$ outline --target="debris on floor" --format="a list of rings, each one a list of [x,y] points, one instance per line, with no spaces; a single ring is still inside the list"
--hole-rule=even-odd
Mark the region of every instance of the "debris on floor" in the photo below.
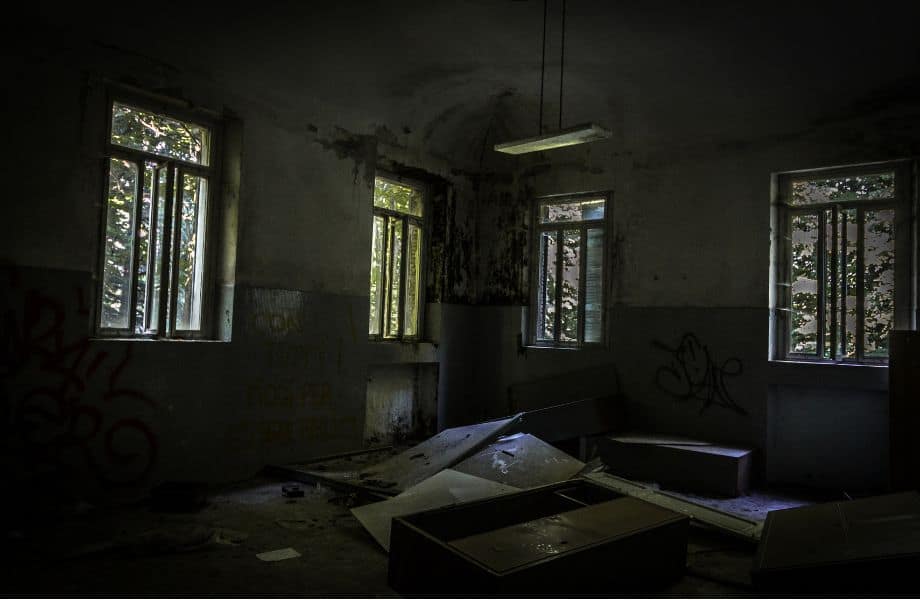
[[[301,487],[297,484],[287,484],[282,486],[282,494],[284,497],[291,498],[304,497],[304,493]]]
[[[632,479],[657,482],[663,485],[681,490],[737,496],[747,493],[750,486],[750,478],[752,449],[738,448],[670,436],[650,435],[632,433],[628,434],[601,437],[598,441],[598,452],[612,473]]]
[[[256,554],[256,557],[261,560],[267,562],[273,562],[295,558],[302,556],[298,551],[292,548],[291,547],[269,551]]]
[[[450,469],[445,469],[393,498],[385,501],[368,504],[351,510],[353,514],[384,549],[389,551],[391,521],[395,517],[478,499],[492,497],[517,491],[518,488],[513,487]]]
[[[388,583],[400,594],[437,594],[449,580],[452,594],[522,595],[571,594],[571,583],[590,580],[595,589],[629,590],[631,585],[642,585],[644,589],[661,586],[683,575],[685,565],[689,518],[635,498],[624,497],[588,481],[579,479],[395,518],[392,525]]]
[[[342,488],[373,493],[383,496],[394,496],[446,468],[451,467],[504,433],[520,419],[520,414],[511,417],[472,425],[447,429],[415,446],[375,464],[357,470],[325,471],[286,467],[284,473],[291,475],[295,473]]]
[[[612,398],[596,398],[550,407],[484,423],[448,429],[412,447],[358,452],[273,469],[291,481],[309,481],[341,491],[327,501],[351,509],[351,515],[389,555],[390,587],[403,594],[432,594],[447,580],[460,583],[453,593],[565,593],[574,577],[606,580],[620,590],[674,580],[686,572],[688,524],[694,523],[731,546],[720,560],[745,561],[761,537],[768,511],[804,506],[815,500],[750,490],[752,450],[661,433],[612,433],[621,422]],[[735,590],[750,590],[750,569],[735,569],[726,577],[705,556],[720,549],[697,548],[688,577]],[[307,535],[316,527],[310,520],[293,518],[274,521],[279,527]],[[559,448],[572,449],[575,441],[583,459],[590,443],[597,453],[587,464]],[[296,493],[296,485],[288,483],[283,494]]]
[[[752,579],[759,590],[772,593],[792,592],[798,595],[853,595],[878,595],[880,590],[914,590],[920,554],[920,492],[905,492],[769,512],[752,570]]]

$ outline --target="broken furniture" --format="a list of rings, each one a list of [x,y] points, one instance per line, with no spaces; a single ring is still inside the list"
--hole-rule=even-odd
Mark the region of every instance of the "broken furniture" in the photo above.
[[[379,502],[375,502],[351,509],[352,513],[364,527],[385,550],[389,552],[391,520],[395,517],[481,498],[487,498],[518,491],[518,488],[513,487],[451,469],[446,469],[392,498]]]
[[[517,433],[500,438],[453,467],[457,471],[523,489],[549,484],[574,478],[585,466],[585,464],[533,435],[522,433]]]
[[[386,458],[380,462],[354,470],[329,471],[305,468],[295,465],[276,467],[274,471],[296,480],[304,479],[326,484],[332,487],[384,497],[397,495],[414,485],[457,463],[478,450],[505,432],[519,420],[520,414],[508,418],[448,429],[401,453]]]
[[[612,473],[641,481],[654,481],[666,487],[735,496],[746,493],[749,487],[752,449],[730,447],[681,437],[643,434],[622,434],[613,436],[603,436],[597,440],[599,454]]]
[[[558,483],[491,498],[435,509],[393,519],[390,539],[389,584],[397,593],[415,595],[571,595],[572,586],[589,582],[593,589],[606,586],[619,592],[639,586],[663,585],[684,573],[689,519],[679,514],[637,499],[626,497],[584,479]]]
[[[799,596],[814,594],[824,596],[837,593],[847,595],[891,595],[915,588],[917,570],[920,565],[920,493],[904,492],[849,501],[820,504],[806,507],[775,511],[768,514],[752,571],[752,579],[757,589],[776,593],[787,591]]]

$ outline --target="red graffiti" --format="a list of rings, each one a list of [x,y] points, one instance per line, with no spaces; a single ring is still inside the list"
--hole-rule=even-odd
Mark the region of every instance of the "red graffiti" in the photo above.
[[[21,310],[11,306],[0,316],[0,401],[5,414],[7,446],[18,449],[30,466],[40,472],[65,470],[80,460],[104,485],[121,486],[139,483],[149,475],[156,462],[158,446],[157,437],[148,424],[132,413],[142,407],[156,408],[156,403],[145,395],[120,383],[121,377],[131,362],[132,346],[127,343],[117,357],[98,347],[84,333],[67,340],[67,310],[61,302],[36,290],[22,294]],[[89,314],[81,288],[75,287],[75,313],[82,318]]]

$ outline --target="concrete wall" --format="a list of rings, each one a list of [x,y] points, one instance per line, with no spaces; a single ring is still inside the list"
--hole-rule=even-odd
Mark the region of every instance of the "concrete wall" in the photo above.
[[[440,427],[506,414],[531,395],[538,405],[558,394],[546,378],[574,376],[585,393],[617,386],[626,397],[633,425],[754,445],[765,451],[760,470],[775,480],[872,487],[884,444],[879,403],[886,384],[885,370],[779,366],[768,362],[771,172],[916,156],[920,145],[915,19],[874,3],[839,18],[867,25],[860,36],[833,24],[825,11],[795,5],[796,27],[776,4],[689,8],[682,2],[655,11],[589,3],[570,5],[564,122],[599,121],[614,131],[612,140],[515,159],[489,151],[494,143],[535,134],[538,102],[540,7],[527,2],[412,2],[396,10],[384,3],[254,6],[224,14],[186,5],[181,14],[201,27],[149,36],[146,8],[50,4],[22,7],[6,23],[5,88],[8,159],[1,166],[8,192],[0,225],[1,356],[6,468],[30,481],[69,476],[82,486],[135,492],[164,479],[226,480],[247,476],[263,465],[356,448],[362,442],[369,365],[437,363]],[[242,124],[236,233],[231,342],[127,342],[90,340],[102,184],[100,164],[105,108],[98,99],[107,81],[128,83],[219,111]],[[607,348],[579,351],[524,348],[519,335],[529,287],[529,206],[535,194],[612,190]],[[430,173],[443,191],[433,208],[425,343],[369,344],[364,335],[374,167]],[[687,398],[667,370],[680,343],[705,345],[712,363],[686,365],[715,376],[700,397]],[[841,453],[818,452],[832,476],[792,469],[790,456],[825,449],[832,443]],[[556,124],[556,46],[550,45],[544,123]],[[824,383],[842,378],[848,384],[829,394]],[[872,460],[846,461],[856,447]],[[849,426],[836,426],[837,399]]]
[[[884,485],[887,469],[887,372],[886,368],[780,364],[768,361],[770,325],[769,294],[771,172],[893,159],[916,155],[920,147],[920,128],[908,119],[917,111],[895,101],[855,112],[838,121],[805,123],[798,134],[731,142],[746,135],[742,129],[726,133],[724,139],[688,140],[677,137],[668,145],[639,140],[624,153],[624,137],[579,148],[561,149],[516,161],[517,177],[508,209],[485,208],[481,214],[480,239],[489,240],[489,265],[527,262],[527,251],[517,247],[519,229],[510,226],[527,207],[520,199],[546,194],[610,190],[613,194],[609,233],[612,244],[609,266],[609,343],[606,349],[560,350],[521,347],[518,336],[524,311],[519,273],[486,272],[483,281],[504,281],[504,294],[484,293],[483,306],[465,318],[477,323],[481,354],[476,364],[479,392],[497,415],[505,411],[507,391],[552,376],[582,379],[585,367],[607,364],[616,369],[629,403],[630,426],[751,445],[759,449],[758,472],[774,482],[869,490]],[[697,373],[702,392],[685,398],[688,384],[665,369],[675,362],[674,350],[682,343],[706,347],[712,360],[687,365],[690,373]],[[534,405],[546,403],[534,389]]]
[[[50,26],[36,43],[20,47],[12,57],[11,87],[22,92],[9,97],[8,139],[17,141],[17,162],[4,164],[9,196],[0,225],[0,363],[4,440],[3,463],[12,480],[133,496],[161,480],[225,481],[247,477],[263,466],[362,447],[369,366],[404,364],[436,365],[443,360],[435,343],[369,343],[366,334],[373,178],[377,164],[393,169],[410,168],[437,178],[443,189],[429,233],[442,245],[428,281],[431,301],[466,298],[473,279],[463,257],[464,242],[472,235],[471,178],[428,153],[407,135],[396,136],[386,127],[387,111],[371,104],[327,103],[314,97],[308,107],[298,103],[299,96],[284,93],[290,66],[274,64],[258,77],[231,38],[194,56],[182,56],[169,36],[144,44],[90,28],[78,33]],[[118,341],[91,338],[101,200],[106,84],[125,83],[183,99],[233,117],[241,124],[239,199],[233,226],[238,236],[231,273],[232,337],[230,342]],[[428,316],[430,336],[437,338],[442,313],[433,309]],[[416,128],[415,122],[393,120],[395,130]],[[426,395],[435,398],[434,384],[426,380]]]

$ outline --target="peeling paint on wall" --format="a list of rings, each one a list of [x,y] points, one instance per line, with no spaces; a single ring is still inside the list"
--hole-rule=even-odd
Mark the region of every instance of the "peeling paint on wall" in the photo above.
[[[334,152],[339,159],[344,160],[348,159],[353,160],[355,164],[353,172],[354,178],[352,183],[357,183],[358,176],[362,166],[364,170],[364,182],[369,188],[373,188],[375,172],[377,151],[377,137],[372,135],[354,134],[336,126],[335,135],[332,139],[316,138],[316,142],[326,150]]]

